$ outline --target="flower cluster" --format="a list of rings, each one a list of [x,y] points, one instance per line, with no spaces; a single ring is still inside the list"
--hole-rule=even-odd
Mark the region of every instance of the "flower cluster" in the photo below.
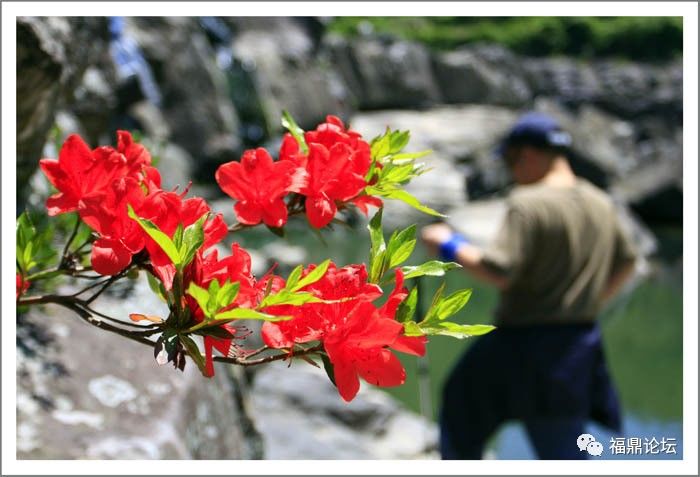
[[[133,256],[147,248],[156,272],[169,288],[172,284],[173,266],[157,245],[127,213],[127,205],[133,207],[138,215],[153,222],[166,234],[172,235],[179,224],[188,226],[210,211],[209,206],[201,198],[184,199],[184,194],[162,190],[159,171],[151,165],[151,156],[143,146],[134,142],[129,132],[119,130],[117,134],[118,141],[116,149],[110,146],[101,146],[91,150],[79,136],[73,134],[67,138],[60,151],[58,159],[42,159],[39,165],[51,183],[58,189],[58,193],[48,199],[47,206],[49,216],[77,211],[84,223],[99,235],[92,248],[91,260],[93,269],[101,275],[116,275],[130,264]],[[219,214],[206,222],[205,229],[207,236],[205,243],[208,247],[221,240],[228,229]]]
[[[380,199],[362,193],[369,183],[367,179],[371,164],[370,145],[355,131],[347,129],[339,118],[330,115],[316,129],[295,137],[290,133],[285,134],[280,148],[278,161],[274,162],[268,152],[262,148],[246,151],[240,162],[231,162],[221,165],[216,173],[216,179],[222,190],[237,201],[234,208],[238,221],[248,225],[263,223],[271,227],[281,227],[287,223],[288,209],[283,199],[292,193],[299,194],[303,200],[308,221],[314,228],[321,228],[331,223],[339,208],[352,203],[366,213],[368,204],[379,207],[383,204]]]
[[[292,320],[277,323],[267,322],[263,324],[262,333],[263,339],[269,347],[291,349],[295,344],[316,341],[321,342],[333,367],[335,383],[343,400],[352,401],[359,389],[359,376],[370,383],[379,386],[397,386],[404,383],[406,374],[402,364],[390,349],[420,356],[424,355],[427,338],[423,336],[409,337],[404,334],[404,326],[395,319],[398,306],[409,294],[403,286],[403,273],[396,269],[396,287],[380,308],[373,302],[382,296],[381,287],[368,282],[368,276],[364,265],[351,265],[339,268],[331,264],[322,279],[301,289],[311,293],[323,301],[308,303],[298,307],[278,306],[266,308],[267,313],[294,316]],[[309,266],[301,276],[311,273],[315,266]]]
[[[78,228],[69,239],[57,269],[31,273],[49,257],[38,258],[47,238],[35,230],[26,213],[18,219],[16,303],[68,303],[84,317],[96,312],[89,307],[96,297],[116,280],[145,270],[152,288],[168,304],[168,318],[136,313],[129,315],[133,322],[148,321],[138,335],[136,340],[154,345],[157,363],[171,362],[182,370],[188,355],[205,376],[214,376],[214,360],[250,365],[282,359],[319,357],[343,399],[350,402],[359,390],[360,378],[379,387],[403,385],[407,373],[394,351],[423,356],[428,335],[440,334],[459,338],[487,332],[491,327],[458,324],[444,320],[465,305],[471,292],[465,289],[444,298],[440,287],[422,321],[414,322],[418,290],[407,291],[403,280],[425,275],[440,276],[458,264],[432,261],[416,266],[399,266],[409,258],[416,244],[415,225],[393,233],[387,243],[381,228],[382,198],[398,199],[426,213],[437,214],[401,188],[426,169],[414,160],[427,153],[403,153],[409,133],[389,130],[369,143],[334,115],[311,131],[303,132],[286,112],[282,123],[290,132],[284,135],[276,162],[264,148],[245,151],[240,160],[220,165],[215,178],[224,192],[236,200],[233,208],[240,225],[229,228],[203,199],[161,187],[161,179],[148,151],[125,131],[117,131],[117,145],[91,148],[77,135],[68,136],[56,159],[42,159],[39,165],[57,192],[46,201],[49,216],[75,212],[92,233],[83,245],[69,250]],[[317,265],[297,266],[285,279],[270,272],[259,278],[252,273],[250,254],[234,241],[229,255],[220,254],[221,243],[230,231],[262,223],[274,229],[283,227],[291,214],[305,213],[311,226],[322,229],[333,220],[339,210],[352,205],[367,214],[369,205],[381,208],[369,222],[371,246],[368,264],[339,266],[327,260]],[[111,277],[55,302],[43,297],[22,297],[30,285],[64,271],[77,278],[100,279],[76,273],[75,263],[84,268],[81,249],[89,243],[92,271]],[[238,344],[249,335],[235,320],[263,320],[262,337],[267,347],[248,351]],[[134,332],[109,325],[111,330],[132,338]],[[385,298],[381,286],[394,281],[394,288]],[[85,300],[75,297],[97,288],[92,297]],[[193,335],[203,338],[203,355]],[[250,360],[261,353],[268,355]]]

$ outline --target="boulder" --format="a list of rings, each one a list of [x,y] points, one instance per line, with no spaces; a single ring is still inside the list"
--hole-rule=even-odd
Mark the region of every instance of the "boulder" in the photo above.
[[[284,362],[267,365],[255,372],[250,403],[251,412],[263,439],[266,459],[437,459],[437,429],[435,424],[403,408],[401,404],[382,391],[371,389],[365,384],[354,400],[349,403],[344,402],[323,371],[300,361],[295,363],[289,368]]]
[[[350,107],[348,93],[343,81],[323,55],[317,55],[313,37],[309,32],[303,19],[287,18],[248,18],[231,20],[235,27],[231,48],[234,58],[252,82],[252,91],[264,117],[266,134],[278,133],[282,131],[280,119],[283,110],[289,111],[298,123],[305,129],[311,128],[323,120],[328,113],[346,117]]]
[[[406,108],[423,108],[441,101],[440,89],[433,72],[430,53],[425,46],[417,43],[389,38],[369,37],[361,37],[347,41],[338,37],[329,37],[326,46],[329,51],[332,65],[339,70],[340,74],[352,93],[359,109]]]
[[[232,459],[259,457],[254,434],[246,427],[247,419],[242,410],[245,381],[233,378],[225,366],[218,366],[216,377],[210,380],[203,377],[192,363],[188,362],[183,373],[168,366],[159,367],[153,358],[152,349],[89,325],[70,311],[51,305],[42,310],[34,308],[18,316],[17,345],[17,454],[19,459]],[[100,296],[95,308],[127,321],[129,312],[145,312],[163,316],[166,312],[163,305],[150,290],[144,279],[131,286]]]
[[[602,86],[594,68],[590,62],[563,57],[554,58],[523,58],[521,62],[526,74],[527,80],[534,94],[540,97],[544,96],[554,98],[567,105],[577,105],[599,100],[602,93]]]
[[[214,51],[196,18],[178,17],[127,17],[125,35],[131,36],[139,45],[152,70],[162,96],[162,113],[172,134],[171,140],[186,150],[193,158],[198,168],[197,172],[206,177],[216,164],[227,158],[236,157],[240,147],[238,118],[230,100],[226,76],[217,64]]]
[[[444,100],[449,103],[483,103],[515,107],[521,107],[530,103],[531,93],[519,63],[513,55],[505,49],[494,47],[481,47],[479,48],[466,48],[437,54],[434,58],[434,65],[436,77]]]
[[[106,45],[107,27],[104,17],[18,17],[17,22],[17,79],[16,91],[17,105],[17,171],[18,197],[22,199],[26,194],[27,181],[36,168],[50,129],[53,125],[56,112],[66,97],[70,97],[87,66]]]

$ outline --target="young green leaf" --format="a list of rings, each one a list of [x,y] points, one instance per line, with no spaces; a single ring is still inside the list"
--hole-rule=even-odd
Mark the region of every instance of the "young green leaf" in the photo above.
[[[425,335],[422,329],[416,322],[410,320],[403,322],[404,330],[404,335],[409,336],[421,336]]]
[[[390,154],[395,154],[399,152],[408,144],[410,137],[410,131],[399,131],[397,130],[392,133],[390,137]]]
[[[193,224],[187,227],[184,231],[181,245],[179,247],[179,252],[182,259],[182,267],[188,265],[193,259],[199,249],[200,249],[204,242],[204,233],[203,228],[209,214],[207,212]]]
[[[183,334],[179,335],[180,341],[183,345],[189,355],[195,363],[202,374],[205,374],[206,365],[204,356],[201,353],[196,343],[187,335]]]
[[[216,314],[214,318],[217,322],[224,321],[229,321],[239,319],[250,319],[268,321],[272,322],[289,320],[293,316],[278,316],[260,312],[252,309],[244,308],[234,308],[234,309],[221,312]]]
[[[146,273],[148,283],[151,289],[159,298],[165,302],[167,302],[167,297],[165,289],[161,282],[154,277],[151,273]]]
[[[375,283],[381,279],[387,267],[385,263],[386,251],[386,246],[382,230],[381,224],[383,208],[380,208],[375,214],[370,221],[368,227],[371,242],[369,262],[369,281]]]
[[[330,259],[328,259],[323,262],[317,266],[308,274],[304,277],[300,279],[296,285],[290,290],[296,291],[304,287],[312,284],[316,282],[322,278],[325,274],[330,264]]]
[[[240,288],[240,282],[235,282],[231,283],[227,280],[225,284],[222,286],[218,292],[217,299],[217,303],[218,309],[226,308],[232,304],[236,298],[239,292]]]
[[[303,265],[299,265],[295,267],[289,275],[286,282],[286,288],[292,290],[296,285],[299,281],[301,274],[303,271]]]
[[[426,335],[439,335],[448,336],[460,339],[469,338],[467,337],[482,335],[492,331],[496,327],[489,325],[467,325],[450,322],[442,321],[419,327]]]
[[[397,310],[396,316],[396,320],[401,323],[408,321],[412,321],[415,314],[417,304],[418,294],[418,290],[415,286],[410,292],[404,301],[401,302]]]
[[[210,295],[209,291],[199,286],[191,282],[187,290],[187,293],[194,298],[199,306],[205,314],[209,318],[213,317],[209,313],[209,307]]]
[[[443,262],[435,260],[432,260],[417,266],[405,266],[401,268],[405,279],[413,278],[426,275],[433,276],[443,276],[448,271],[455,268],[461,268],[461,265],[455,262]]]
[[[443,320],[455,314],[465,306],[471,297],[472,291],[471,289],[463,289],[465,290],[460,290],[443,299],[438,305],[435,314],[438,320]]]
[[[137,222],[148,235],[157,243],[170,259],[176,267],[181,267],[182,259],[177,248],[169,236],[158,229],[158,227],[150,221],[137,216],[132,206],[128,204],[128,216]]]
[[[293,292],[287,289],[283,289],[276,293],[266,296],[258,307],[263,308],[270,306],[287,305],[299,306],[308,303],[316,303],[323,302],[323,300],[308,292]]]
[[[439,217],[447,217],[439,212],[438,212],[433,209],[422,204],[420,202],[417,198],[405,190],[393,187],[391,188],[381,188],[372,186],[368,186],[365,191],[370,195],[376,195],[391,199],[399,200],[420,211],[427,214]]]
[[[288,111],[284,110],[282,113],[282,126],[289,131],[294,138],[297,142],[303,154],[308,154],[309,150],[304,137],[304,130],[300,127],[298,125]]]
[[[393,268],[408,259],[414,250],[416,243],[415,237],[416,233],[416,228],[415,224],[403,230],[394,232],[391,237],[387,245],[387,252],[388,268]]]

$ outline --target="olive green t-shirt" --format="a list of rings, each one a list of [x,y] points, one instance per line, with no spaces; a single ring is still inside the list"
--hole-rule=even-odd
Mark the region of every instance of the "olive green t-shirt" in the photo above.
[[[593,321],[601,306],[601,296],[611,274],[636,257],[635,247],[621,227],[612,201],[604,192],[585,180],[579,179],[573,187],[562,187],[540,184],[517,186],[509,195],[507,215],[496,240],[484,251],[483,263],[488,267],[509,277],[509,286],[502,291],[496,315],[496,324],[513,325],[547,323],[572,323]]]

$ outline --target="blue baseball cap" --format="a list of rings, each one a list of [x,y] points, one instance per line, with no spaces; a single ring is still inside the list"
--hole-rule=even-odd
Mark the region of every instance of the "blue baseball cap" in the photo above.
[[[563,129],[557,120],[550,116],[543,113],[535,112],[528,112],[521,116],[502,140],[496,149],[496,153],[499,157],[503,157],[509,147],[514,146],[528,145],[538,147],[550,147],[566,149],[571,146],[572,140],[570,134]]]

